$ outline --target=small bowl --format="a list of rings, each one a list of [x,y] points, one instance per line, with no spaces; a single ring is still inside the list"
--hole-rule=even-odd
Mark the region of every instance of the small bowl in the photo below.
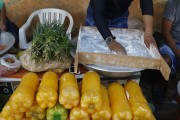
[[[1,32],[0,35],[0,45],[5,45],[6,46],[5,49],[1,50],[0,51],[0,56],[1,56],[7,52],[14,44],[15,43],[15,39],[13,35],[11,33],[7,32]]]

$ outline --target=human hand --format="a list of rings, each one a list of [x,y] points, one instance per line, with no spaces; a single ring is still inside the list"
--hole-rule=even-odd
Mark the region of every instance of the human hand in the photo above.
[[[145,33],[144,38],[144,42],[147,48],[150,48],[150,44],[151,44],[155,47],[156,47],[157,50],[158,48],[156,42],[154,38],[151,33]]]
[[[118,43],[114,40],[109,44],[108,45],[109,49],[112,51],[114,51],[123,55],[127,55],[125,48],[120,44]]]

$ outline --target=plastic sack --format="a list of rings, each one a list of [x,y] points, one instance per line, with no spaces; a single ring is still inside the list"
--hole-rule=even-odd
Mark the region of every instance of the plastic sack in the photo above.
[[[13,73],[17,72],[21,66],[20,61],[14,56],[16,55],[7,54],[5,55],[4,56],[0,58],[0,76],[6,76]]]
[[[36,72],[40,72],[44,71],[53,70],[61,69],[60,71],[64,70],[65,69],[69,68],[72,62],[72,59],[67,57],[68,58],[65,58],[61,61],[51,61],[44,63],[35,63],[35,61],[31,59],[31,51],[32,50],[28,49],[24,51],[20,58],[21,63],[23,68],[29,71]]]

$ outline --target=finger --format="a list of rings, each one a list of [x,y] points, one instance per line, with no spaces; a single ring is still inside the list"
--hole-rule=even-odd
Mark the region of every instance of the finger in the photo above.
[[[118,52],[119,52],[124,55],[126,55],[127,54],[125,49],[123,48],[124,49],[120,48],[119,47]]]
[[[121,51],[122,52],[117,52],[117,54],[122,55],[126,55],[126,53],[125,53]]]
[[[158,48],[158,47],[155,40],[154,39],[154,44],[156,48],[157,50]]]
[[[121,51],[122,56],[123,55],[127,55],[127,54],[125,51]]]
[[[154,45],[158,51],[158,47],[156,43],[154,43]]]
[[[149,49],[150,48],[150,44],[147,42],[145,42],[146,47]]]
[[[117,48],[119,47],[113,46],[115,47],[111,48],[111,52],[114,53],[120,52],[121,51]]]
[[[116,46],[114,47],[112,52],[114,53],[115,52],[117,54],[123,54],[122,50],[120,48]]]
[[[125,51],[121,49],[121,50],[116,51],[116,53],[122,55],[126,55],[126,51]]]
[[[158,47],[155,40],[153,38],[151,42],[150,44],[152,44],[157,50],[158,48]]]

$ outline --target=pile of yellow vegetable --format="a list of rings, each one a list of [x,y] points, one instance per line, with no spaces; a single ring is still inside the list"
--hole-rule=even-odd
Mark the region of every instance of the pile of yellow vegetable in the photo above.
[[[141,89],[137,83],[133,81],[128,81],[124,87],[120,84],[116,82],[111,83],[107,88],[101,84],[99,75],[96,72],[90,71],[85,74],[82,80],[82,84],[78,84],[76,78],[73,74],[69,73],[63,74],[59,81],[59,86],[58,83],[58,77],[56,73],[51,71],[49,71],[44,74],[40,83],[36,74],[31,72],[23,76],[21,81],[19,85],[10,98],[4,107],[0,114],[0,120],[45,120],[43,119],[52,120],[114,120],[156,120],[145,98],[142,93]]]

